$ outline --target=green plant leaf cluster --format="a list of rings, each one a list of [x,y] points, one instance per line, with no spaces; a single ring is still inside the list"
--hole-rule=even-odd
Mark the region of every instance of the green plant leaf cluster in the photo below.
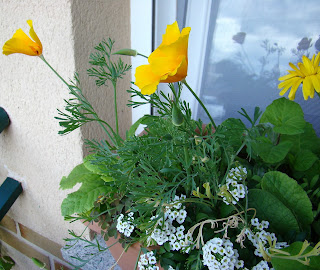
[[[303,244],[302,242],[294,242],[288,247],[281,249],[282,252],[286,252],[289,254],[287,255],[282,254],[278,254],[272,258],[271,262],[275,270],[286,270],[290,269],[301,270],[305,270],[320,269],[320,256],[307,256],[307,254],[313,250],[313,247],[309,246],[304,250],[302,250]],[[305,258],[310,261],[306,264],[301,262],[305,262]]]
[[[271,171],[264,175],[261,181],[261,189],[251,189],[249,192],[249,206],[255,208],[257,211],[257,216],[264,220],[268,220],[272,229],[283,234],[289,231],[301,231],[308,228],[313,220],[312,205],[310,200],[306,193],[296,181],[285,174],[277,171]]]
[[[299,105],[284,98],[276,100],[262,113],[259,108],[255,108],[253,118],[242,108],[240,114],[248,120],[251,126],[247,126],[241,119],[229,118],[216,128],[214,123],[205,125],[199,120],[192,119],[191,111],[187,102],[181,100],[182,83],[168,84],[172,93],[157,92],[149,96],[142,95],[139,91],[132,88],[128,91],[134,97],[140,97],[140,101],[131,101],[128,105],[134,108],[148,103],[157,111],[157,115],[141,117],[127,132],[125,140],[120,138],[118,132],[118,124],[116,120],[116,131],[98,116],[83,95],[78,85],[71,87],[73,98],[67,102],[66,111],[59,120],[67,133],[90,121],[96,121],[106,131],[107,141],[86,141],[93,153],[85,158],[69,175],[61,180],[60,187],[66,189],[79,188],[67,196],[61,205],[62,214],[66,217],[75,214],[89,221],[96,220],[104,231],[104,238],[117,237],[116,220],[120,214],[133,213],[136,228],[130,237],[121,236],[119,242],[126,246],[138,241],[144,246],[155,244],[155,240],[150,238],[150,234],[172,203],[177,196],[186,195],[186,199],[182,202],[188,214],[183,225],[187,230],[198,224],[203,224],[203,230],[197,229],[193,236],[199,234],[205,242],[215,237],[223,237],[225,233],[233,242],[235,247],[240,250],[240,241],[235,241],[241,232],[252,227],[250,219],[256,217],[269,222],[271,231],[276,233],[278,240],[285,241],[290,244],[288,251],[293,256],[299,248],[298,240],[306,240],[314,244],[320,240],[320,141],[311,125],[305,121],[302,110]],[[111,58],[113,41],[109,40],[99,44],[90,58],[90,64],[94,66],[88,70],[89,76],[94,76],[99,87],[110,81],[114,88],[114,96],[116,101],[116,83],[131,68],[120,59],[114,62]],[[155,252],[160,259],[161,265],[166,269],[170,266],[180,269],[203,269],[201,249],[192,249],[188,255],[172,250],[168,241]],[[234,186],[242,185],[248,189],[248,194],[241,199],[227,205],[221,197],[233,197],[227,189],[229,171],[242,167],[248,172]],[[249,268],[259,262],[252,249],[248,248],[239,252]],[[272,263],[276,269],[284,269],[284,259],[273,255]],[[140,124],[146,125],[145,130],[138,136],[134,135]],[[291,257],[293,267],[302,267],[296,257]],[[220,220],[215,223],[209,221]]]
[[[13,266],[14,268],[15,263],[13,259],[9,256],[0,256],[0,270],[10,270]]]
[[[93,203],[97,200],[98,196],[105,194],[107,190],[105,185],[105,181],[101,177],[100,175],[92,172],[87,169],[83,163],[74,168],[68,177],[63,177],[60,183],[60,187],[64,189],[67,188],[72,188],[76,183],[81,183],[80,188],[76,191],[67,195],[67,196],[63,201],[61,205],[61,212],[62,216],[71,215],[75,213],[80,213],[88,211],[93,208]]]

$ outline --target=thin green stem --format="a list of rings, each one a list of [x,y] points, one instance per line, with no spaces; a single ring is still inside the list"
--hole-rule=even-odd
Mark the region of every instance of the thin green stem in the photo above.
[[[117,145],[117,143],[103,124],[107,124],[99,118],[96,114],[97,113],[92,113],[95,119],[106,133],[109,138],[116,147]],[[68,88],[71,89],[71,85],[67,83],[53,67],[48,63],[43,55],[40,55],[39,58],[55,73]],[[112,129],[108,124],[108,128],[112,130]]]
[[[52,71],[60,78],[62,82],[66,84],[68,87],[69,89],[70,85],[59,75],[61,74],[58,74],[56,70],[47,62],[43,55],[40,55],[39,58],[43,60]]]
[[[217,127],[215,123],[207,109],[203,103],[192,89],[187,83],[185,79],[183,80],[182,81],[182,82],[189,90],[199,103],[202,107],[206,113],[215,129],[217,128]]]
[[[115,81],[112,81],[112,83],[114,90],[114,102],[115,116],[116,132],[118,136],[119,134],[119,130],[118,117],[117,102],[117,98],[116,83]]]
[[[138,53],[137,54],[137,55],[147,58],[148,58],[148,57],[142,54]]]

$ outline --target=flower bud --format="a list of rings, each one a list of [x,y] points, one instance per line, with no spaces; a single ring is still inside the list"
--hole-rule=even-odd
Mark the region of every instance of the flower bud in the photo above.
[[[172,123],[176,126],[180,126],[182,125],[184,121],[184,117],[182,112],[181,111],[174,102],[173,104],[172,113]]]
[[[135,56],[137,55],[137,51],[132,49],[122,49],[112,54],[124,55],[131,56]]]
[[[201,161],[204,163],[208,162],[210,160],[209,157],[205,156],[206,157],[201,158]]]
[[[203,141],[202,138],[196,135],[194,136],[195,142],[195,144],[198,145]]]

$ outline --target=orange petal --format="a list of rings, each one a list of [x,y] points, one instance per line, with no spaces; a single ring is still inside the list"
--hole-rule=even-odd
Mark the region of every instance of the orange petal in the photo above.
[[[178,67],[169,74],[166,79],[161,78],[161,83],[167,83],[178,82],[184,79],[187,75],[188,66],[187,59],[184,57],[183,57]]]

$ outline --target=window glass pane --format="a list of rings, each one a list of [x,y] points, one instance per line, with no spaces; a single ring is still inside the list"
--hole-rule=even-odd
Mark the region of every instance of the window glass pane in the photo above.
[[[242,118],[237,112],[241,107],[245,108],[249,115],[253,115],[254,107],[259,106],[262,110],[275,99],[279,98],[278,81],[279,77],[286,74],[290,62],[295,64],[301,60],[302,55],[311,56],[320,50],[320,23],[319,19],[320,7],[318,0],[303,1],[299,0],[273,0],[257,1],[253,0],[239,1],[224,0],[215,5],[217,9],[211,20],[209,37],[211,37],[208,43],[203,77],[200,94],[211,114],[218,124],[228,117]],[[312,123],[318,134],[320,134],[320,99],[316,94],[314,98],[304,101],[301,88],[297,92],[295,100],[303,107],[306,120]],[[208,121],[200,105],[196,116]]]

